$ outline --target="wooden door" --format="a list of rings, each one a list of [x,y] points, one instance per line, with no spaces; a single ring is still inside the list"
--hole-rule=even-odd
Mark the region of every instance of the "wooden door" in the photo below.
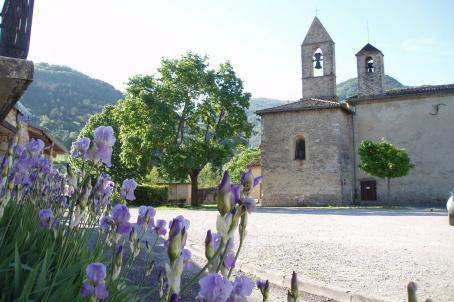
[[[361,200],[366,201],[375,201],[377,200],[376,181],[374,180],[363,180],[365,181],[360,181],[361,189]]]

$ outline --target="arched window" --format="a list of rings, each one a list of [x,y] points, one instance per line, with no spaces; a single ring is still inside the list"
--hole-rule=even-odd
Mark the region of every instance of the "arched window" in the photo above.
[[[305,160],[305,139],[302,137],[298,137],[295,142],[295,155],[294,159],[297,160]]]
[[[369,57],[366,58],[366,72],[369,73],[373,73],[375,70],[374,66],[374,62],[373,58],[369,56]]]
[[[313,59],[313,71],[314,77],[323,76],[323,62],[324,58],[323,57],[323,53],[321,49],[319,48],[314,52]]]

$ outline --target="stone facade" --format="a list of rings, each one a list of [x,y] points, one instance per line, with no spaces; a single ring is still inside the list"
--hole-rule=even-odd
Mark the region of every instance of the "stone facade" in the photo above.
[[[338,107],[333,109],[300,111],[272,114],[266,114],[262,116],[262,173],[263,177],[262,190],[262,206],[296,206],[319,205],[348,203],[351,197],[352,183],[351,158],[338,146],[351,143],[351,115]],[[306,156],[305,160],[295,160],[295,142],[298,137],[305,137]]]
[[[393,204],[422,204],[429,203],[441,205],[445,203],[454,184],[454,124],[451,120],[454,115],[454,89],[450,93],[436,92],[423,95],[411,95],[386,98],[364,100],[355,102],[356,113],[354,117],[354,125],[356,138],[354,150],[358,150],[360,142],[365,139],[379,140],[383,137],[394,145],[405,149],[414,166],[409,175],[391,180],[391,193],[390,197]],[[375,178],[377,182],[377,201],[359,201],[363,204],[386,204],[386,180]],[[356,167],[357,180],[356,184],[357,192],[360,192],[360,181],[371,177]]]
[[[382,52],[368,44],[356,54],[358,73],[358,95],[339,103],[334,93],[335,85],[334,43],[316,17],[302,46],[303,76],[303,98],[297,102],[258,111],[262,124],[261,160],[263,180],[262,187],[262,206],[348,205],[353,203],[366,205],[391,203],[396,204],[421,204],[440,205],[445,202],[454,184],[454,162],[453,158],[454,142],[454,124],[451,119],[454,114],[454,85],[427,86],[389,91],[384,91],[384,64]],[[390,200],[386,200],[386,181],[366,174],[358,168],[360,161],[357,151],[360,143],[365,139],[377,140],[384,138],[399,148],[405,148],[414,166],[408,176],[392,179]],[[319,47],[323,53],[324,75],[319,77],[314,76],[313,54]],[[306,149],[300,154],[301,145]]]

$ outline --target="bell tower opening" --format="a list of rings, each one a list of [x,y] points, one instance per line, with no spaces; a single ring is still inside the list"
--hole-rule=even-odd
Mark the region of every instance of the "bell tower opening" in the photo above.
[[[368,56],[367,58],[366,56],[366,72],[369,73],[373,73],[375,71],[374,62],[374,61],[372,57]]]
[[[319,47],[315,52],[313,56],[313,76],[316,77],[322,76],[324,75],[323,60],[323,53],[321,49]]]

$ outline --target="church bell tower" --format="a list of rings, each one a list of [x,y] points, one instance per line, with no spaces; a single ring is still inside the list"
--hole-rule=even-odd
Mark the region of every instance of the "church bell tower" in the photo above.
[[[335,60],[335,44],[322,24],[319,19],[315,17],[301,46],[302,72],[302,93],[303,99],[308,98],[328,99],[331,100],[336,99],[336,83]]]
[[[372,45],[368,43],[356,54],[357,60],[358,93],[359,97],[379,95],[383,94],[385,92],[384,85],[384,80],[385,76],[384,71],[384,57],[383,53]]]

